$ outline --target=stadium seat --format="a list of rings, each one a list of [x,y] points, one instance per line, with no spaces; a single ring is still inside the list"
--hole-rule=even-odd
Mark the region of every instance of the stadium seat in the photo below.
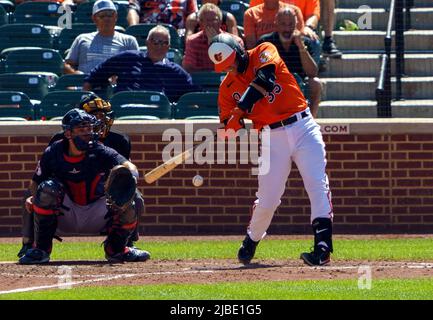
[[[76,90],[81,91],[84,80],[84,78],[88,75],[84,74],[68,74],[60,77],[56,83],[56,85],[50,90],[52,91],[67,90]]]
[[[193,80],[193,83],[200,86],[205,90],[213,92],[217,92],[219,89],[219,87],[226,74],[225,73],[207,72],[194,72],[190,74]]]
[[[9,15],[3,7],[3,6],[0,5],[0,26],[4,25],[9,23]]]
[[[18,47],[29,47],[52,48],[52,38],[47,29],[43,25],[39,24],[32,24],[12,24],[4,25],[0,27],[0,52],[7,48]]]
[[[175,108],[175,119],[182,119],[200,116],[202,117],[205,116],[218,116],[218,105],[217,107],[218,93],[216,92],[190,92],[192,93],[187,93],[181,96]]]
[[[125,33],[135,36],[140,47],[141,46],[146,46],[146,42],[147,36],[150,30],[158,24],[149,23],[150,24],[139,24],[130,26],[126,29]],[[183,54],[183,41],[179,36],[176,30],[172,25],[168,24],[159,24],[169,29],[170,37],[170,41],[171,43],[169,47],[179,49]]]
[[[13,1],[7,0],[0,0],[0,7],[1,7],[8,13],[12,13],[15,9],[15,5]]]
[[[244,13],[249,7],[249,5],[241,1],[235,0],[225,0],[221,2],[219,6],[221,10],[224,10],[233,14],[236,19],[238,25],[243,26]]]
[[[57,91],[49,92],[43,99],[41,103],[37,108],[37,112],[36,114],[39,119],[47,120],[56,117],[62,116],[68,111],[73,108],[75,108],[80,101],[83,95],[88,94],[92,92],[86,91],[78,91],[61,90]]]
[[[86,2],[79,4],[74,14],[74,23],[93,23],[92,18],[92,12],[94,1],[90,2]],[[128,6],[123,3],[114,2],[115,6],[116,6],[118,15],[117,24],[125,28],[129,27],[128,26],[127,18]]]
[[[0,91],[0,117],[5,118],[2,120],[11,120],[15,121],[18,119],[11,119],[14,118],[20,118],[24,119],[29,120],[35,119],[35,114],[33,105],[30,100],[28,96],[22,92],[16,91]]]
[[[63,65],[64,61],[58,51],[51,49],[22,49],[24,50],[14,51],[7,55],[5,64],[6,68],[6,72],[11,73],[16,73],[24,71],[40,71],[51,72],[59,75],[63,73]]]
[[[13,18],[15,23],[36,23],[51,26],[58,26],[59,19],[63,14],[62,9],[59,10],[62,4],[54,2],[39,2],[25,2],[18,5],[15,9]]]
[[[123,91],[115,94],[111,97],[110,102],[117,118],[118,117],[143,115],[148,116],[155,116],[161,119],[172,119],[172,111],[171,104],[166,96],[162,92],[146,91]]]
[[[0,91],[21,91],[25,93],[30,99],[34,99],[41,100],[49,91],[47,79],[41,75],[15,74],[8,73],[6,74],[0,74]]]
[[[116,120],[160,120],[160,118],[155,116],[145,115],[134,115],[130,116],[124,116],[116,118]]]

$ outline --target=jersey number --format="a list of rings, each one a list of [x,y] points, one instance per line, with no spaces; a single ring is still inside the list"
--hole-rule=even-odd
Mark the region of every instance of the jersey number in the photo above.
[[[269,103],[273,103],[275,101],[276,95],[280,94],[282,91],[282,87],[277,83],[275,83],[274,87],[272,91],[273,92],[268,92],[265,97],[267,98]]]

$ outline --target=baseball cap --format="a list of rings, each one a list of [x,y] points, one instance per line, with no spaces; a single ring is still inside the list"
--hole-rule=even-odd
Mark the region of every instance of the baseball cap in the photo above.
[[[117,10],[115,4],[110,0],[99,0],[95,2],[93,6],[92,15],[94,15],[99,12],[105,10],[112,10],[117,12]]]

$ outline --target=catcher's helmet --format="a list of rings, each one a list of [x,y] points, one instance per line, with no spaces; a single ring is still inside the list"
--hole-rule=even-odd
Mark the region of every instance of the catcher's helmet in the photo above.
[[[97,95],[93,93],[83,96],[79,104],[79,108],[85,111],[90,114],[95,115],[100,119],[104,121],[101,124],[101,128],[98,128],[102,137],[105,138],[108,134],[114,121],[114,112],[109,102],[104,100]],[[103,119],[96,115],[99,111],[104,113]]]
[[[69,110],[64,116],[62,120],[62,126],[64,130],[71,130],[75,127],[89,123],[92,125],[96,125],[98,121],[97,121],[96,117],[92,115],[87,113],[84,111],[77,108],[76,108]]]
[[[248,56],[244,48],[229,34],[225,33],[222,33],[215,36],[211,39],[210,45],[208,49],[208,54],[210,59],[215,65],[215,72],[223,72],[236,61],[238,62],[238,66],[237,71],[241,73],[246,69],[248,58]]]

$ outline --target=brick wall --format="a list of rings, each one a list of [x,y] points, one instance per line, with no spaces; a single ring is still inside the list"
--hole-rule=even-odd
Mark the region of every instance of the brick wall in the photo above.
[[[322,126],[327,147],[328,171],[332,193],[335,217],[335,232],[340,233],[354,233],[395,232],[426,233],[433,232],[433,122],[425,119],[407,121],[395,119],[384,120],[374,119],[360,120],[318,120]],[[228,165],[182,165],[150,186],[140,179],[139,186],[145,198],[146,212],[140,219],[142,232],[148,235],[197,234],[243,234],[249,220],[251,204],[254,200],[257,186],[257,177],[251,174],[251,165],[239,164]],[[48,124],[34,123],[25,125],[8,123],[0,125],[0,235],[19,235],[22,197],[35,168],[36,162],[52,134],[60,129],[58,124]],[[161,133],[168,127],[178,127],[181,131],[184,124],[180,121],[168,121],[157,124],[144,121],[131,123],[117,124],[117,129],[129,133],[133,144],[132,160],[139,168],[141,176],[161,163],[161,152],[168,142],[162,142]],[[310,233],[309,220],[309,201],[299,174],[294,166],[280,207],[275,215],[269,232],[273,234]],[[205,181],[203,187],[197,188],[192,186],[191,179],[196,174],[202,175]],[[197,124],[195,128],[216,128],[216,124],[210,121]]]

